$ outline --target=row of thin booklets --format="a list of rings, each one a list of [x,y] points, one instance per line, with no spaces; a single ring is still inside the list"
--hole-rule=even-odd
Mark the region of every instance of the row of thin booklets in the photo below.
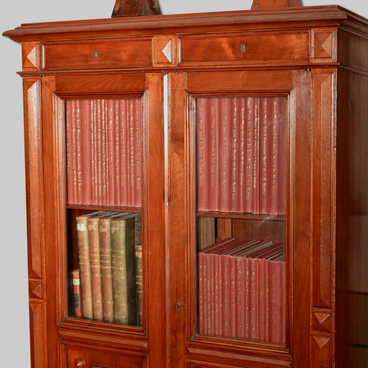
[[[285,343],[285,250],[283,244],[269,241],[235,238],[226,238],[198,252],[199,274],[199,332],[202,334],[223,337],[250,339],[281,344]]]
[[[197,191],[198,211],[244,212],[277,215],[285,215],[285,134],[286,112],[286,98],[280,97],[238,97],[226,98],[197,98]]]
[[[74,315],[77,317],[99,321],[111,322],[132,325],[142,325],[142,253],[141,230],[141,215],[136,213],[126,213],[97,211],[89,214],[76,217],[79,261],[79,269],[73,271]]]
[[[141,207],[141,186],[142,126],[141,99],[97,99],[95,100],[66,100],[66,144],[67,166],[68,196],[68,204],[74,204],[115,205],[137,207]]]

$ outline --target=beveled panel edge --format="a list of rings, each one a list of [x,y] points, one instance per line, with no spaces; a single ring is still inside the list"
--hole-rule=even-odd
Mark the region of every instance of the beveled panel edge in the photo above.
[[[47,348],[47,342],[45,330],[45,321],[46,315],[44,302],[35,302],[31,301],[29,305],[30,330],[31,350],[31,366],[34,368],[47,368],[47,358],[46,354]]]
[[[23,78],[24,100],[24,113],[25,135],[25,151],[27,207],[27,231],[28,255],[28,272],[30,278],[40,279],[44,278],[44,228],[43,224],[44,214],[43,170],[42,147],[42,130],[41,107],[41,78]]]
[[[128,334],[123,335],[115,333],[100,332],[93,330],[87,331],[83,331],[73,328],[62,328],[58,327],[58,335],[61,342],[67,342],[70,344],[75,344],[79,343],[88,344],[97,347],[107,347],[120,350],[125,349],[136,352],[144,352],[148,353],[149,349],[149,341],[145,338],[140,337],[138,340],[136,335],[129,336]]]

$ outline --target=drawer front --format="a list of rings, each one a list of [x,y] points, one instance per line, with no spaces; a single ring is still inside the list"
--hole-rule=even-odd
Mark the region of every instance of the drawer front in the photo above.
[[[113,352],[112,349],[104,349],[93,347],[75,347],[68,344],[66,345],[62,345],[63,359],[64,363],[59,364],[60,368],[137,368],[145,368],[147,355],[143,356],[132,355],[127,352]]]
[[[259,63],[276,63],[286,61],[294,62],[297,61],[309,61],[309,33],[306,31],[302,32],[285,33],[248,33],[229,35],[212,35],[180,36],[180,42],[181,54],[180,65],[199,64],[212,65],[210,64]]]
[[[133,39],[81,42],[55,43],[43,43],[43,70],[68,69],[85,69],[131,67],[143,67],[152,66],[152,38],[141,38],[139,39]]]

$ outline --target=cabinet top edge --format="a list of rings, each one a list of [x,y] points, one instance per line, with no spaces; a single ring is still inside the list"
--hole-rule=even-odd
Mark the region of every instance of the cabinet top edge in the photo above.
[[[193,33],[198,32],[204,27],[211,32],[226,30],[231,31],[233,27],[241,26],[243,30],[272,29],[285,29],[316,26],[339,26],[344,20],[349,19],[359,23],[368,28],[368,20],[337,5],[328,5],[326,6],[317,6],[293,8],[256,10],[186,14],[164,15],[137,17],[84,20],[34,23],[23,24],[12,30],[5,31],[2,35],[19,42],[31,42],[47,40],[71,39],[97,37],[108,37],[118,33],[119,36],[123,35],[140,34],[144,32],[152,34],[177,33]]]

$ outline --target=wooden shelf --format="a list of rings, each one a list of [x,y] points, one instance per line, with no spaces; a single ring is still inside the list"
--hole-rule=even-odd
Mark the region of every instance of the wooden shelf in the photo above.
[[[286,217],[285,215],[279,215],[257,214],[248,213],[228,212],[212,212],[208,211],[210,212],[197,212],[197,217],[207,217],[226,218],[230,218],[249,219],[253,220],[272,221],[285,221]]]

